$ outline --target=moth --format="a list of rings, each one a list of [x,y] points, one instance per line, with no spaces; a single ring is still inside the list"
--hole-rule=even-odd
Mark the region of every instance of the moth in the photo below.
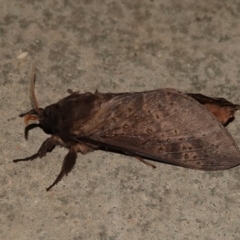
[[[213,98],[200,94],[185,93],[172,89],[161,89],[143,92],[109,93],[89,92],[83,93],[68,91],[69,95],[59,101],[44,108],[39,109],[34,90],[34,84],[36,76],[34,70],[31,77],[30,96],[33,109],[20,115],[26,122],[25,135],[32,128],[38,126],[51,136],[43,142],[37,153],[27,158],[12,160],[15,162],[32,160],[43,157],[58,145],[68,148],[68,152],[63,161],[61,170],[55,181],[46,189],[48,191],[73,169],[76,162],[78,152],[84,154],[99,149],[116,151],[136,158],[154,167],[153,165],[143,159],[175,165],[188,168],[204,170],[222,170],[234,167],[240,164],[240,151],[233,139],[225,128],[228,123],[233,120],[235,111],[240,110],[240,105],[234,104],[223,98]],[[37,120],[38,124],[27,124],[31,120]]]

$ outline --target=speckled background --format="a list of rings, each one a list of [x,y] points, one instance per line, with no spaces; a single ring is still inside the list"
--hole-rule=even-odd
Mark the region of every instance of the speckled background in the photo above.
[[[24,123],[17,115],[30,109],[29,90],[30,63],[35,62],[37,66],[37,76],[36,89],[39,105],[44,107],[67,95],[66,89],[80,90],[81,92],[98,90],[103,92],[141,91],[167,87],[171,87],[187,92],[200,92],[208,95],[228,98],[231,101],[240,103],[240,2],[209,0],[198,1],[140,0],[105,1],[51,0],[40,1],[30,0],[0,0],[0,62],[1,80],[0,95],[1,99],[0,110],[1,155],[0,160],[0,238],[17,240],[48,239],[75,239],[139,239],[173,239],[186,240],[199,239],[214,240],[219,239],[240,240],[240,167],[220,172],[205,172],[185,169],[158,163],[155,171],[129,156],[99,151],[85,155],[78,155],[77,163],[73,171],[58,184],[50,193],[44,189],[51,184],[60,170],[63,159],[67,151],[61,148],[57,148],[43,159],[38,159],[32,162],[13,164],[12,159],[31,155],[36,152],[47,136],[38,128],[30,132],[29,140],[25,141],[23,134]],[[240,146],[240,114],[237,114],[237,119],[229,128],[236,141]]]

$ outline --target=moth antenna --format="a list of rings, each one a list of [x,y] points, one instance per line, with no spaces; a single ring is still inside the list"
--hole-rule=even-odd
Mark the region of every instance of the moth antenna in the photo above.
[[[35,64],[32,68],[32,70],[30,80],[30,98],[33,109],[36,111],[37,115],[40,115],[40,112],[37,101],[35,94],[34,88],[35,84],[36,76],[36,69]]]

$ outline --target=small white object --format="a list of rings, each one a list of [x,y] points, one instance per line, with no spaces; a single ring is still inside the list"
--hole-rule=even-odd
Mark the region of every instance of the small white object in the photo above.
[[[17,57],[17,59],[21,59],[25,58],[28,54],[28,52],[24,52],[20,53]]]

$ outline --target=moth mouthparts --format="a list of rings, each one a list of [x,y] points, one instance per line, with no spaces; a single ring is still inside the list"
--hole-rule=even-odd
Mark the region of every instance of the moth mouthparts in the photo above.
[[[35,115],[25,115],[24,118],[24,122],[27,127],[29,121],[32,120],[39,120],[39,117]]]

